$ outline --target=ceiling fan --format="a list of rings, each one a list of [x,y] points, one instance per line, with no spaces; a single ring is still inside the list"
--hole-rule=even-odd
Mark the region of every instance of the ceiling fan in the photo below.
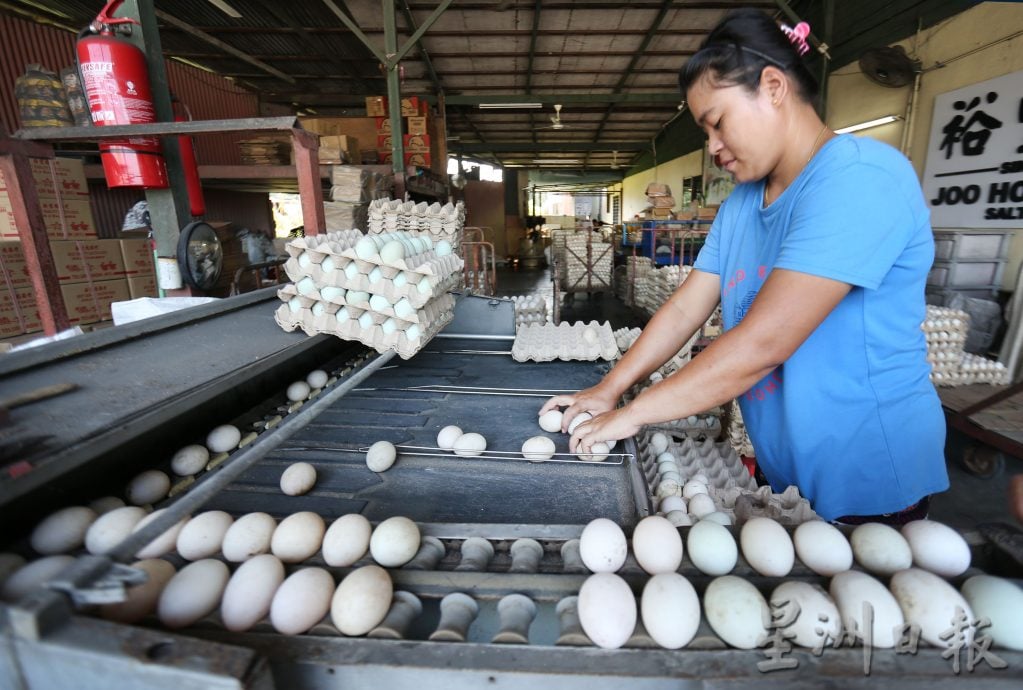
[[[566,125],[561,121],[560,116],[562,105],[560,104],[554,104],[555,114],[550,117],[551,124],[546,126],[533,128],[539,130],[550,129],[555,131],[565,129]]]
[[[617,161],[617,150],[612,151],[613,155],[613,159],[610,165],[610,169],[615,170],[619,169],[619,165]]]

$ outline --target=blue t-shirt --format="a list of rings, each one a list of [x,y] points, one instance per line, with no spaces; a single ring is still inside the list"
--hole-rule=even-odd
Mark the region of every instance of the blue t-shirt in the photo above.
[[[785,363],[738,399],[760,466],[776,492],[794,484],[823,518],[890,513],[907,507],[925,496],[949,488],[944,458],[945,422],[940,402],[929,376],[925,339],[921,329],[925,316],[924,288],[935,253],[928,211],[918,180],[908,160],[894,148],[870,139],[841,135],[830,140],[772,205],[763,208],[764,181],[739,184],[721,207],[694,267],[720,276],[723,319],[726,330],[741,322],[772,269],[781,268],[850,283],[853,288]]]

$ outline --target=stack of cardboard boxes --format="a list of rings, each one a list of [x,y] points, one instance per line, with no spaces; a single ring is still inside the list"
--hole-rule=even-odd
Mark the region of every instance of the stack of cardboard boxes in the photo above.
[[[404,165],[430,168],[432,164],[431,145],[431,138],[429,134],[429,108],[425,100],[412,96],[401,100],[401,114],[404,121],[405,131],[402,136],[404,155]],[[375,118],[377,133],[377,152],[380,164],[389,164],[392,160],[392,138],[391,123],[388,115],[387,98],[379,96],[366,98],[367,115]]]
[[[154,264],[150,242],[144,237],[133,239],[97,239],[82,162],[71,159],[32,159],[33,175],[60,287],[71,325],[82,325],[111,319],[110,302],[157,295]],[[6,181],[0,177],[0,338],[41,331],[41,323],[28,267],[8,195]]]
[[[318,155],[320,164],[343,164],[358,165],[362,163],[359,141],[356,137],[351,135],[347,122],[348,118],[302,118],[300,122],[303,129],[319,135],[319,148]],[[294,151],[292,150],[292,163],[294,163]]]

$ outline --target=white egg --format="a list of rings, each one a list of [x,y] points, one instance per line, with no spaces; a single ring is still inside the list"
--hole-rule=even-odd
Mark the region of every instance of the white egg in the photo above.
[[[397,274],[392,280],[392,283],[395,288],[401,288],[408,284],[408,279],[405,272],[403,271]]]
[[[368,292],[362,291],[349,290],[346,296],[346,301],[348,305],[358,306],[369,301],[370,297]]]
[[[687,505],[684,499],[675,495],[670,495],[662,499],[658,505],[659,512],[666,513],[676,511],[687,511]]]
[[[414,316],[416,312],[415,308],[411,304],[408,299],[403,297],[396,302],[394,306],[394,313],[400,318],[408,320]]]
[[[139,622],[155,611],[162,592],[176,572],[173,564],[161,559],[146,559],[132,563],[132,567],[142,570],[148,576],[145,582],[127,589],[125,601],[99,606],[99,613],[102,618],[121,623],[130,624]]]
[[[131,506],[116,509],[102,515],[88,528],[85,537],[85,546],[89,553],[100,555],[105,554],[130,535],[135,526],[146,516],[146,511],[139,507]]]
[[[358,267],[355,262],[351,262],[344,266],[344,272],[346,277],[349,281],[354,280],[359,273]]]
[[[663,432],[655,432],[650,439],[650,447],[653,453],[657,455],[666,451],[669,444],[669,439]]]
[[[546,436],[535,436],[525,441],[521,448],[522,455],[526,458],[533,460],[546,460],[552,458],[556,450],[555,442]]]
[[[951,628],[957,616],[956,612],[957,606],[964,614],[969,622],[975,620],[972,609],[962,595],[947,582],[933,573],[917,568],[910,568],[896,572],[891,578],[889,588],[902,610],[906,623],[918,625],[921,638],[935,647],[943,648],[947,647],[947,641],[941,639],[942,633]],[[972,630],[967,626],[965,639],[967,643],[972,639]]]
[[[320,296],[323,301],[333,303],[338,303],[340,299],[344,297],[347,291],[343,288],[334,286],[325,286],[320,289]],[[307,383],[309,383],[312,388],[317,388],[322,387],[313,385],[307,378]]]
[[[902,535],[892,527],[879,523],[867,523],[856,527],[850,536],[850,542],[856,561],[867,570],[882,575],[891,575],[897,571],[909,568],[912,564],[912,553],[908,543]]]
[[[704,613],[711,628],[729,646],[740,649],[756,649],[768,633],[767,628],[771,621],[769,607],[763,595],[751,584],[745,580],[735,576],[727,575],[714,579],[707,587],[703,599]]]
[[[427,295],[431,293],[432,289],[432,284],[428,278],[424,276],[416,285],[417,292],[423,295]]]
[[[187,515],[151,541],[137,552],[136,558],[141,559],[157,558],[171,551],[175,548],[177,537],[188,520]],[[149,514],[136,524],[131,533],[138,532],[163,513],[167,509],[159,509]]]
[[[276,521],[268,513],[256,512],[243,515],[231,525],[224,537],[222,545],[222,553],[227,560],[233,562],[242,562],[256,555],[269,552],[273,533],[277,526]]]
[[[452,248],[450,243],[446,240],[442,239],[435,244],[434,250],[438,257],[442,257],[448,255],[452,253]]]
[[[274,531],[271,541],[271,552],[285,563],[295,563],[303,561],[314,555],[320,548],[325,530],[324,520],[316,513],[309,511],[302,511],[290,515],[281,522]]]
[[[740,541],[743,555],[752,567],[760,574],[773,577],[783,577],[789,573],[794,563],[794,547],[788,534],[780,524],[770,518],[762,517],[754,517],[744,524],[740,533]]]
[[[708,493],[694,495],[689,501],[689,512],[699,519],[717,511],[717,506],[712,498]]]
[[[329,610],[334,588],[334,582],[330,573],[322,568],[304,568],[292,574],[278,587],[271,603],[270,614],[271,623],[276,631],[282,634],[293,635],[304,633],[322,620]]]
[[[413,558],[419,549],[421,535],[418,527],[414,521],[402,516],[394,516],[379,523],[372,533],[369,546],[372,557],[379,565],[386,567],[398,567],[405,564]]]
[[[313,389],[320,389],[325,386],[329,377],[328,372],[321,370],[314,370],[307,375],[306,380],[307,384]]]
[[[444,450],[452,450],[455,442],[464,432],[459,426],[449,425],[442,428],[438,434],[437,439],[437,447]]]
[[[309,276],[303,278],[296,283],[296,290],[302,295],[309,295],[315,291],[316,287],[315,282]]]
[[[367,565],[352,571],[342,580],[334,594],[331,605],[331,618],[334,624],[342,634],[350,636],[364,635],[381,623],[389,610],[393,596],[393,584],[386,570],[376,565]]]
[[[232,516],[224,511],[213,510],[200,513],[186,523],[179,533],[176,541],[177,551],[182,558],[193,561],[211,557],[220,552],[225,535],[233,522]]]
[[[477,457],[483,454],[487,446],[486,440],[481,434],[475,433],[463,433],[454,443],[453,450],[456,455],[467,457]]]
[[[872,646],[879,648],[893,648],[897,641],[896,634],[904,623],[904,616],[895,598],[881,582],[863,572],[852,570],[846,570],[833,575],[829,587],[829,591],[839,610],[844,629],[858,632],[862,636],[865,632],[865,605],[869,605],[869,611],[872,622],[870,632]]]
[[[208,462],[210,457],[208,449],[204,446],[197,444],[193,444],[184,447],[176,452],[171,461],[171,468],[174,473],[179,476],[184,476],[193,475],[203,470]]]
[[[171,628],[182,628],[193,624],[216,609],[219,604],[230,575],[228,568],[223,562],[215,559],[203,559],[190,564],[173,576],[162,591],[157,608],[157,615],[164,625]]]
[[[796,616],[791,624],[784,627],[785,635],[794,634],[792,640],[794,644],[811,649],[837,639],[841,629],[841,619],[837,606],[824,589],[818,585],[803,581],[789,581],[778,585],[771,594],[770,603],[782,622],[789,620],[789,615]]]
[[[700,623],[700,603],[696,592],[691,583],[683,576],[675,572],[657,574],[650,578],[644,587],[641,598],[641,611],[644,627],[653,640],[666,649],[679,649],[688,644],[695,635]]]
[[[98,516],[93,509],[82,506],[74,506],[61,509],[51,514],[38,523],[30,537],[30,544],[35,551],[42,555],[52,555],[69,552],[78,549],[83,543],[87,532]]]
[[[374,324],[373,319],[371,313],[368,311],[359,316],[358,321],[359,325],[363,330],[367,330],[371,329]]]
[[[126,497],[129,503],[136,505],[145,505],[155,503],[166,497],[171,485],[170,479],[164,472],[157,470],[148,470],[138,475],[131,480],[126,488]]]
[[[929,520],[916,520],[905,524],[901,529],[901,534],[907,541],[912,553],[913,565],[930,571],[947,578],[956,577],[968,569],[971,562],[971,550],[964,538],[955,530],[944,524]]]
[[[412,342],[417,341],[415,340],[421,336],[421,330],[418,324],[411,324],[404,332],[407,341]]]
[[[568,429],[568,433],[573,434],[576,428],[583,423],[592,419],[592,415],[586,412],[581,412],[575,416],[569,424]]]
[[[15,601],[28,594],[58,574],[75,561],[75,557],[68,555],[53,555],[31,561],[14,571],[6,578],[0,591],[0,598],[9,602]]]
[[[674,573],[681,564],[683,556],[683,543],[677,528],[664,517],[652,515],[642,519],[635,527],[632,537],[632,549],[637,562],[648,574]]]
[[[316,482],[317,476],[316,470],[314,466],[305,462],[299,462],[289,465],[281,475],[280,484],[281,491],[285,494],[291,496],[303,495],[312,489]]]
[[[366,454],[366,462],[367,466],[371,471],[379,473],[388,470],[395,462],[397,455],[397,449],[393,444],[387,441],[378,441],[371,445]]]
[[[390,308],[391,304],[387,298],[382,295],[375,294],[370,297],[369,305],[371,309],[378,312],[382,312]]]
[[[700,517],[700,521],[705,521],[714,522],[726,527],[731,526],[732,520],[730,516],[723,512],[717,510]]]
[[[372,529],[370,522],[363,515],[356,513],[350,513],[336,519],[327,530],[323,540],[322,551],[323,560],[328,565],[336,567],[346,567],[353,564],[363,557],[368,552]]]
[[[990,635],[995,646],[1023,652],[1023,588],[1011,581],[988,575],[979,575],[968,578],[962,585],[962,593],[977,619],[987,619],[991,623],[989,627],[981,629],[980,633]]]
[[[708,489],[705,483],[699,482],[691,479],[683,485],[682,497],[688,500],[699,494],[709,494]]]
[[[220,606],[221,617],[226,628],[237,632],[246,631],[269,614],[274,595],[285,578],[285,568],[279,559],[270,554],[262,554],[248,560],[238,567],[226,586]]]
[[[355,250],[356,254],[360,259],[367,260],[374,258],[377,254],[377,246],[372,237],[369,235],[358,240],[355,246]]]
[[[402,242],[393,240],[386,243],[380,250],[380,258],[385,264],[392,265],[399,261],[404,259],[406,255],[406,249]]]
[[[637,619],[637,609],[635,597],[631,589],[624,579],[612,573],[603,572],[590,575],[581,586],[578,598],[578,610],[580,623],[585,633],[596,646],[607,649],[615,649],[624,645],[634,631]]]
[[[222,425],[213,429],[208,435],[206,441],[206,445],[212,453],[228,452],[238,447],[241,438],[241,434],[238,428],[232,425]]]
[[[610,448],[608,444],[604,442],[596,442],[591,445],[589,453],[577,453],[577,457],[586,462],[601,462],[607,459],[610,452]]]
[[[559,410],[555,409],[547,412],[540,416],[538,421],[541,428],[545,431],[551,433],[561,432],[563,413]]]
[[[286,391],[286,396],[289,401],[294,402],[303,401],[307,399],[311,391],[309,384],[304,381],[296,381],[289,385]]]
[[[287,304],[291,312],[294,313],[301,311],[302,307],[302,302],[297,296],[290,299]]]
[[[122,499],[114,496],[105,496],[90,502],[88,507],[94,510],[98,515],[102,515],[106,513],[126,505]]]
[[[692,526],[688,533],[686,543],[690,559],[699,570],[708,575],[717,576],[727,574],[735,567],[738,556],[738,548],[730,531],[725,527],[715,522],[704,520]]]
[[[821,520],[814,520],[800,524],[792,535],[796,552],[802,562],[813,571],[821,575],[830,576],[849,569],[853,561],[852,550],[844,535],[834,526]]]
[[[580,556],[585,566],[591,571],[595,573],[605,572],[609,573],[618,571],[624,564],[627,557],[628,549],[626,537],[620,526],[606,518],[596,518],[588,523],[584,528],[580,537]]]

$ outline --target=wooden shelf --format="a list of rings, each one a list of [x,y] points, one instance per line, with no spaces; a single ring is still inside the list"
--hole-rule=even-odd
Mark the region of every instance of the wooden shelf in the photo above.
[[[281,192],[298,193],[297,171],[295,165],[201,165],[198,172],[205,188],[250,192]],[[91,164],[85,166],[85,174],[89,181],[105,181],[102,165]],[[329,180],[329,166],[320,166],[320,180]]]

